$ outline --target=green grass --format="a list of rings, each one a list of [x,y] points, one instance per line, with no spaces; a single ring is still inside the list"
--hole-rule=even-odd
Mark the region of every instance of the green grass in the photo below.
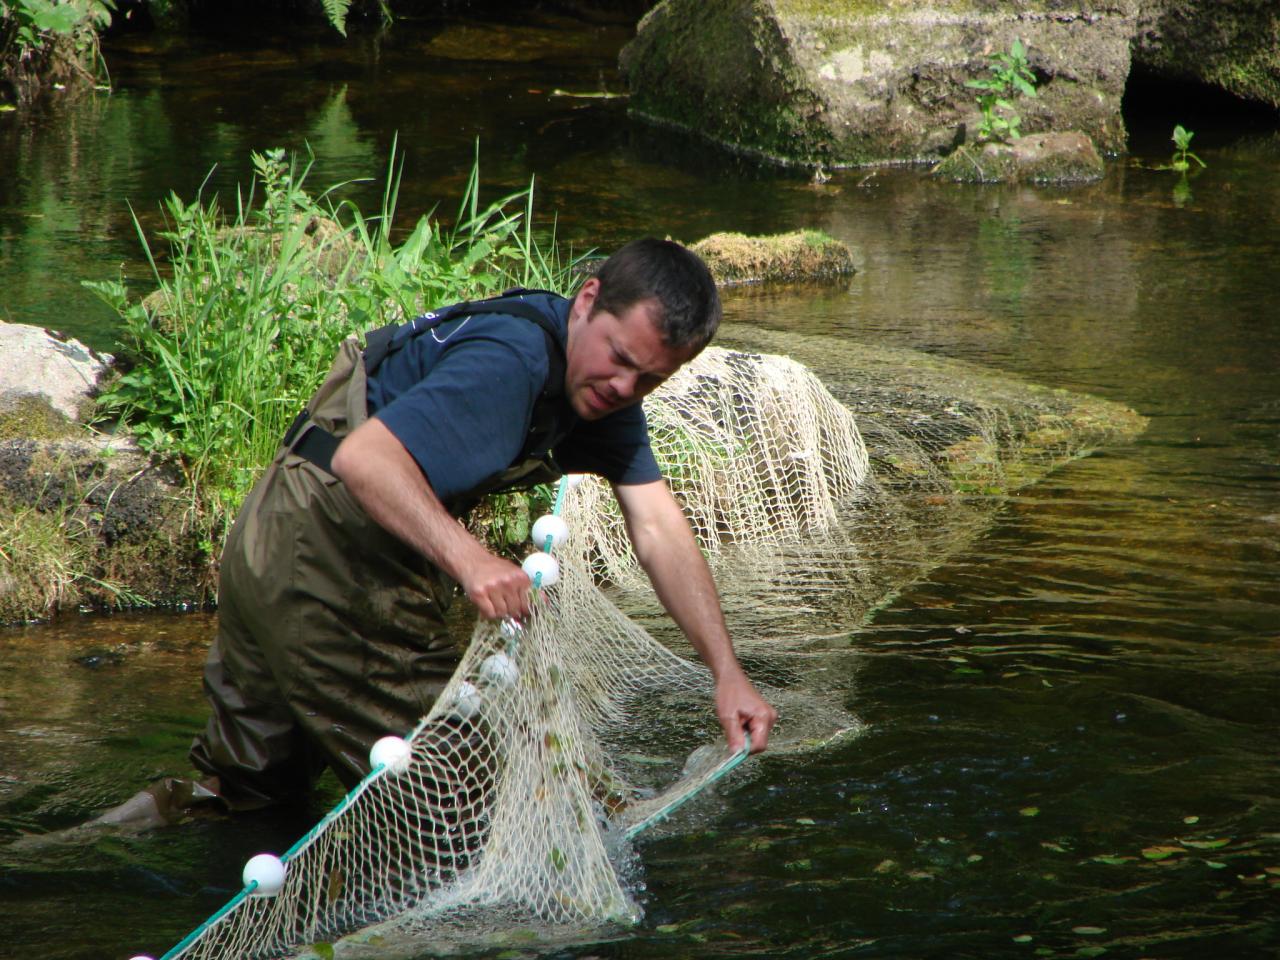
[[[402,241],[392,235],[401,166],[393,151],[380,210],[372,217],[338,198],[344,183],[311,195],[306,184],[312,162],[290,161],[280,149],[253,155],[255,181],[225,210],[216,197],[186,201],[173,194],[163,205],[168,227],[157,239],[148,238],[134,217],[157,291],[140,301],[131,299],[123,281],[86,283],[120,315],[123,323],[122,353],[133,365],[99,398],[103,415],[121,420],[146,450],[180,465],[191,491],[191,502],[211,553],[257,476],[270,461],[288,424],[325,375],[339,343],[348,336],[458,300],[488,296],[514,285],[563,290],[569,285],[573,263],[560,260],[554,239],[542,244],[532,234],[533,185],[482,207],[478,157],[451,226],[432,216],[421,217]]]
[[[123,583],[101,574],[98,540],[80,509],[79,497],[73,495],[52,505],[28,504],[0,495],[0,624],[30,621],[81,605],[100,609],[146,606],[149,602]]]

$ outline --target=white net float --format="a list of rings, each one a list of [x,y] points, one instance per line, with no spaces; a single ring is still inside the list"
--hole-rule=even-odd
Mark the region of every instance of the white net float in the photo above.
[[[255,897],[275,897],[283,887],[287,872],[284,862],[275,855],[263,853],[252,857],[245,865],[242,875],[243,884],[247,887],[256,883],[256,887],[252,892]]]
[[[480,678],[490,684],[499,687],[508,687],[514,684],[519,677],[519,669],[514,660],[504,652],[498,652],[487,657],[480,665],[479,674]]]
[[[551,539],[551,548],[559,547],[567,541],[569,534],[568,526],[562,517],[552,514],[548,514],[539,518],[534,524],[532,530],[532,542],[541,550],[547,550],[547,539]]]
[[[453,703],[453,714],[461,719],[471,719],[479,713],[482,703],[482,697],[477,687],[469,681],[464,680],[458,686]]]
[[[393,775],[399,775],[407,770],[412,754],[411,748],[408,742],[401,737],[393,736],[389,736],[379,739],[370,750],[370,765],[374,768],[381,766]]]
[[[544,588],[552,586],[558,581],[560,573],[560,566],[558,561],[551,555],[541,550],[528,556],[522,563],[522,568],[535,586]]]

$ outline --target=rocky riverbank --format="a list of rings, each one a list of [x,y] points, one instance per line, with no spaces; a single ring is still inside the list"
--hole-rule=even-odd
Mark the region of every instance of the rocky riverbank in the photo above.
[[[1036,84],[1033,98],[1009,94],[1026,133],[1082,131],[1104,155],[1124,152],[1127,138],[1120,105],[1134,63],[1159,76],[1208,84],[1240,97],[1280,107],[1280,21],[1270,0],[1215,4],[1202,0],[1028,0],[999,4],[962,0],[829,2],[825,0],[664,0],[641,21],[635,39],[622,51],[621,64],[631,89],[631,112],[638,117],[698,134],[733,150],[786,164],[836,166],[936,161],[965,143],[972,144],[984,120],[971,82],[986,76],[993,57],[1021,42]]]

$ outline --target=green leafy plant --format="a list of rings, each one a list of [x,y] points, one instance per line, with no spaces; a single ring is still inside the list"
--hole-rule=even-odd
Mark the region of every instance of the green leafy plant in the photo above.
[[[19,101],[31,99],[33,91],[39,89],[46,74],[51,83],[67,82],[76,77],[92,85],[105,70],[98,46],[98,31],[109,25],[115,5],[113,0],[0,0],[0,88],[7,87]]]
[[[327,18],[332,26],[345,37],[346,33],[346,21],[350,6],[351,0],[321,0]]]
[[[300,164],[278,149],[253,155],[254,183],[228,213],[215,199],[186,201],[173,194],[164,204],[166,257],[157,256],[135,216],[135,225],[151,268],[156,291],[140,301],[132,300],[123,281],[86,282],[123,320],[122,354],[133,364],[98,400],[105,415],[123,420],[143,448],[182,467],[208,541],[214,544],[262,469],[269,463],[289,422],[321,381],[341,339],[354,333],[415,316],[435,305],[491,295],[516,285],[562,289],[569,284],[571,264],[562,267],[553,247],[547,253],[531,234],[532,186],[483,208],[479,202],[479,166],[475,163],[458,215],[451,226],[431,216],[421,218],[401,243],[391,240],[400,170],[394,146],[381,211],[368,218],[350,201],[332,202],[342,183],[313,197],[304,187],[312,160]]]
[[[1033,98],[1036,96],[1034,75],[1030,68],[1025,47],[1019,39],[1015,39],[1008,53],[994,53],[989,58],[990,77],[967,81],[965,86],[981,91],[976,100],[982,117],[976,137],[981,141],[996,139],[1020,139],[1021,117],[1014,107],[1013,98],[1019,95]]]
[[[8,57],[15,48],[21,52],[40,49],[57,36],[72,36],[87,30],[95,30],[109,25],[114,5],[110,0],[0,0],[0,53]]]
[[[1190,151],[1190,143],[1195,133],[1186,129],[1179,124],[1174,127],[1171,139],[1176,146],[1168,168],[1184,174],[1191,169],[1190,161],[1194,161],[1203,169],[1207,165],[1195,154]]]
[[[320,0],[326,18],[331,26],[339,32],[343,37],[347,37],[347,22],[353,0]],[[388,0],[376,0],[376,4],[384,26],[390,24],[393,18]]]

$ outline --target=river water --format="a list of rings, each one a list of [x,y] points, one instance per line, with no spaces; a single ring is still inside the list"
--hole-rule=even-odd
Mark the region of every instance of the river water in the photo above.
[[[406,162],[402,212],[455,203],[477,138],[490,197],[538,178],[538,207],[579,250],[651,231],[691,241],[714,230],[825,229],[851,244],[860,270],[848,284],[728,296],[730,321],[922,351],[1123,403],[1151,419],[1141,437],[1066,465],[1005,501],[985,533],[864,623],[846,623],[852,692],[845,706],[868,725],[865,734],[816,755],[762,761],[680,829],[641,843],[646,917],[638,929],[543,954],[570,957],[1273,957],[1280,953],[1280,412],[1280,142],[1275,119],[1169,97],[1129,107],[1134,155],[1111,162],[1104,182],[1075,189],[934,184],[917,169],[842,172],[818,186],[799,174],[759,169],[627,120],[621,101],[551,95],[620,89],[612,64],[626,25],[543,19],[511,29],[441,22],[400,24],[382,42],[317,39],[200,46],[124,40],[106,52],[117,92],[32,124],[0,117],[0,317],[55,326],[109,349],[111,320],[76,283],[119,274],[146,283],[126,200],[150,230],[165,192],[234,191],[251,149],[312,144],[318,185],[381,173],[397,131]],[[180,763],[204,713],[197,680],[211,614],[68,618],[0,633],[0,839],[69,826]],[[34,853],[0,849],[0,955],[70,960],[162,952],[231,895],[246,855],[287,845],[325,806],[248,821],[200,823],[154,836],[56,844]],[[1183,188],[1162,163],[1174,121],[1193,128],[1207,169]],[[352,188],[371,207],[378,185]],[[525,946],[476,955],[536,955]]]

